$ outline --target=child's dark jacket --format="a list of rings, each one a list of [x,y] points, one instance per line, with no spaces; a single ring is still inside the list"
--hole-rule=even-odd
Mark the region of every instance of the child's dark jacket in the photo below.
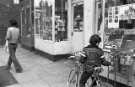
[[[103,56],[104,53],[102,49],[97,46],[89,45],[83,49],[84,52],[86,56],[83,60],[84,62],[84,68],[86,71],[90,71],[88,70],[92,69],[90,68],[94,66],[95,67],[103,65],[108,66],[111,64],[108,62],[103,58],[100,57]]]

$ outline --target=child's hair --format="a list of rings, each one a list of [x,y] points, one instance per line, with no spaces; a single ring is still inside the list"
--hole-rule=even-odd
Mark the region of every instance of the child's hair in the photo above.
[[[101,37],[99,35],[95,34],[93,35],[92,35],[89,41],[90,44],[92,45],[96,45],[96,44],[101,42]]]
[[[11,26],[18,27],[18,24],[16,20],[13,19],[9,21]]]

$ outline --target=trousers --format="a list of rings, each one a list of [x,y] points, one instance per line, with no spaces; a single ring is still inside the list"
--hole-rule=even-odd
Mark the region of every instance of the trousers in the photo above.
[[[8,45],[9,49],[9,55],[8,64],[7,64],[10,68],[12,63],[13,63],[16,71],[22,71],[22,68],[19,62],[16,57],[15,52],[16,54],[17,44],[10,44]]]
[[[84,71],[82,74],[79,82],[80,86],[78,87],[85,87],[85,85],[88,79],[91,77],[91,78],[93,82],[93,76],[92,78],[93,71],[90,72]],[[92,86],[92,87],[96,85],[95,81],[93,85]]]

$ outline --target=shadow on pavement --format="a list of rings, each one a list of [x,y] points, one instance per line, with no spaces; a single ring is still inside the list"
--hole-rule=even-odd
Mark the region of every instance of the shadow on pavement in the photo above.
[[[17,82],[17,81],[9,70],[6,69],[6,66],[0,66],[0,87],[4,87],[10,85],[18,83]]]

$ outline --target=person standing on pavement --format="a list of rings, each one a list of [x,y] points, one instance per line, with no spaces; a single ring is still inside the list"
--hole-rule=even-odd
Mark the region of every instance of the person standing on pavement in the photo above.
[[[17,21],[13,19],[13,20],[8,21],[10,22],[10,27],[8,27],[6,38],[6,42],[7,40],[8,44],[6,44],[6,48],[7,46],[9,50],[9,58],[7,64],[7,69],[10,69],[11,68],[11,64],[13,63],[16,71],[17,73],[21,73],[22,72],[22,68],[19,62],[16,57],[15,53],[16,53],[17,46],[19,41],[20,33],[18,26],[18,25]]]

